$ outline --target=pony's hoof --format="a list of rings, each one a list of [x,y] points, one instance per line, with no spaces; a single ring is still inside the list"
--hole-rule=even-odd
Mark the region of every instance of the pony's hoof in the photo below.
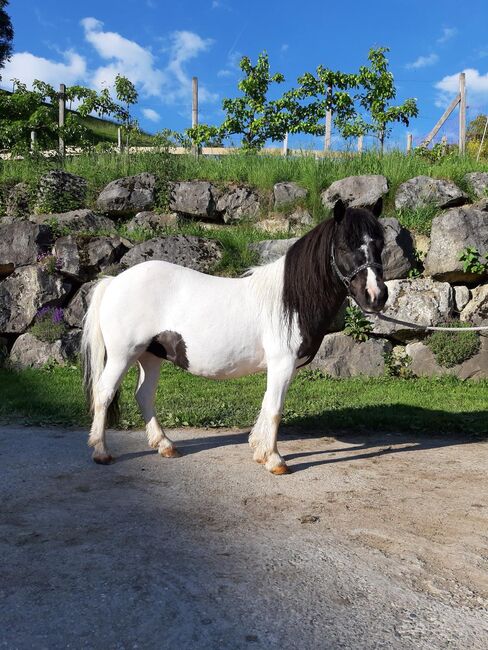
[[[173,447],[167,447],[159,450],[159,454],[163,457],[168,458],[177,458],[181,457],[181,453],[177,448]]]
[[[108,465],[113,462],[113,457],[109,454],[94,454],[92,457],[94,462],[98,464],[104,465]]]
[[[291,470],[286,464],[282,464],[275,467],[270,470],[271,473],[275,475],[279,475],[290,474]]]

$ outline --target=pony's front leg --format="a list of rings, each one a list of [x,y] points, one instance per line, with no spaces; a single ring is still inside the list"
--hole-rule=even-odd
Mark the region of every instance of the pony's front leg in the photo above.
[[[249,439],[250,446],[254,449],[254,460],[259,463],[264,464],[267,470],[277,475],[289,473],[289,469],[284,460],[279,453],[277,447],[277,437],[278,429],[281,419],[284,400],[289,386],[295,372],[295,359],[287,359],[268,361],[267,382],[267,387],[259,416],[251,432]]]

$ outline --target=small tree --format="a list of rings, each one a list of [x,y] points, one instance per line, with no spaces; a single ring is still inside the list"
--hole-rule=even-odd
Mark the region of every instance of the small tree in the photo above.
[[[138,102],[138,93],[133,83],[129,79],[117,73],[115,80],[115,88],[117,99],[125,105],[125,113],[123,121],[123,126],[126,136],[126,146],[129,147],[130,131],[138,129],[138,123],[131,115],[130,108]]]
[[[9,2],[9,0],[0,0],[0,70],[4,67],[6,62],[10,59],[12,52],[12,44],[14,33],[10,18],[5,9]]]
[[[483,114],[480,114],[468,124],[467,131],[467,150],[470,155],[477,156],[479,151],[485,128],[487,124],[488,116]],[[487,130],[481,151],[481,156],[486,157],[488,154],[488,128]]]
[[[383,153],[385,140],[391,131],[390,123],[401,122],[408,127],[410,118],[418,116],[417,102],[414,98],[407,99],[403,104],[391,107],[390,103],[396,96],[393,74],[388,70],[388,60],[385,55],[389,48],[381,47],[369,51],[368,58],[371,66],[361,66],[357,78],[357,84],[362,90],[356,94],[355,99],[363,110],[369,115],[369,120],[356,113],[352,120],[346,116],[346,120],[340,116],[334,120],[341,134],[345,137],[373,134],[378,138],[381,150]]]

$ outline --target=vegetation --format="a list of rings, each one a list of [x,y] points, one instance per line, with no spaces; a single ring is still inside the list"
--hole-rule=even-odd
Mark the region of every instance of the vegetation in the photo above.
[[[64,316],[63,309],[56,307],[44,307],[37,312],[34,324],[30,327],[29,331],[37,338],[46,342],[53,343],[59,339],[66,331],[66,324],[64,321]]]
[[[369,335],[373,329],[373,325],[364,314],[360,308],[354,305],[351,305],[346,308],[344,333],[350,336],[357,341],[362,342],[368,341]]]
[[[459,259],[463,262],[463,271],[482,275],[488,273],[488,253],[481,255],[477,249],[473,247],[467,247],[461,254]]]
[[[463,332],[452,332],[441,331],[432,333],[425,341],[432,351],[439,365],[449,368],[459,364],[474,356],[478,351],[480,347],[480,342],[479,335],[475,332],[471,331]],[[468,327],[469,325],[457,321],[446,325],[454,327],[464,326]]]
[[[487,434],[486,407],[488,396],[488,381],[462,382],[453,378],[404,380],[395,378],[332,380],[308,371],[301,371],[291,386],[285,405],[284,424],[300,426],[304,432],[319,428],[326,435],[346,429],[350,431],[389,430],[419,433],[425,432]],[[265,388],[265,375],[257,375],[235,380],[213,381],[195,377],[169,364],[163,364],[156,402],[158,414],[164,426],[249,427],[257,416]],[[17,418],[24,423],[73,425],[86,427],[89,423],[89,415],[84,401],[79,367],[73,366],[17,372],[0,369],[0,418],[9,422]],[[141,427],[142,423],[134,398],[136,372],[132,369],[122,387],[121,414],[123,427]],[[437,408],[439,394],[443,394],[442,409]]]
[[[9,0],[0,0],[0,69],[4,67],[5,63],[9,60],[12,52],[12,44],[14,33],[10,18],[6,12],[6,8],[9,3]]]

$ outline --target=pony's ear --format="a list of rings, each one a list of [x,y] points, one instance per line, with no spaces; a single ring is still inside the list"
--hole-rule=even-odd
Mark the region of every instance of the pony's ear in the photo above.
[[[373,207],[372,212],[375,217],[379,218],[382,212],[383,208],[383,199],[381,196],[377,201]]]
[[[336,223],[340,223],[345,215],[346,207],[342,200],[340,198],[335,204],[333,211],[333,216]]]

